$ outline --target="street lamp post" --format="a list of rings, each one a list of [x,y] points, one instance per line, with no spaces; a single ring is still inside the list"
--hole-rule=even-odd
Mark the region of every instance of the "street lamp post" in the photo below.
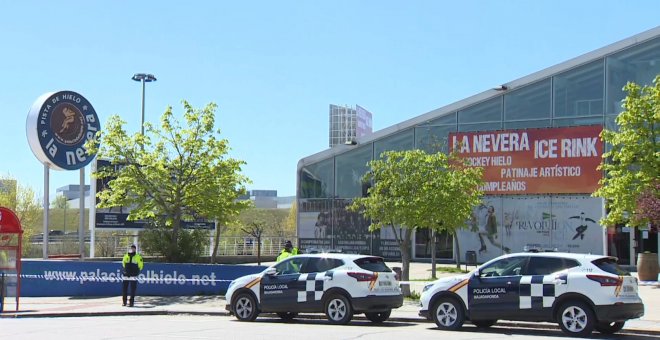
[[[144,132],[145,110],[145,82],[152,82],[157,80],[155,76],[152,74],[141,73],[137,73],[131,78],[135,81],[138,81],[142,83],[142,87],[141,118],[141,135],[144,139]],[[136,231],[134,238],[133,244],[137,245],[138,241],[138,235]],[[142,142],[142,148],[144,148],[144,144]]]
[[[145,83],[148,82],[152,82],[157,80],[155,76],[153,74],[137,73],[131,78],[135,81],[138,81],[142,83],[142,94],[141,127],[141,134],[144,135],[144,130],[145,110]]]

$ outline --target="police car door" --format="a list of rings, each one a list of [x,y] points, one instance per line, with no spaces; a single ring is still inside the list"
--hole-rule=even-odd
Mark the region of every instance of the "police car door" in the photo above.
[[[300,270],[308,259],[305,257],[292,257],[280,263],[275,266],[276,272],[273,276],[265,274],[261,282],[260,300],[261,302],[261,310],[265,312],[297,312],[297,299],[299,287],[298,279],[300,276]]]
[[[520,308],[522,315],[530,319],[552,319],[552,306],[556,297],[564,293],[567,288],[567,274],[563,270],[580,265],[577,261],[570,259],[565,259],[560,257],[542,256],[531,256],[526,267],[523,272],[519,290]]]
[[[519,301],[518,296],[519,284],[521,277],[521,271],[524,267],[528,259],[527,256],[516,256],[501,259],[479,269],[470,279],[468,285],[468,311],[471,319],[478,320],[482,320],[501,319],[508,315],[515,315],[519,309]]]

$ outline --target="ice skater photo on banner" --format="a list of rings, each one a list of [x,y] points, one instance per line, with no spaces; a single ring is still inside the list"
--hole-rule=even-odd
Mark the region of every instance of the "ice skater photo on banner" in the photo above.
[[[510,237],[512,234],[512,229],[514,221],[518,219],[518,214],[517,210],[512,210],[514,211],[505,212],[504,215],[504,222],[505,232],[506,236]]]
[[[487,205],[482,203],[476,208],[472,219],[474,232],[475,230],[479,239],[480,247],[478,251],[480,254],[489,251],[485,240],[488,240],[491,246],[499,249],[505,253],[510,253],[510,249],[501,244],[498,235],[498,227],[497,218],[495,213],[495,209],[493,205]]]

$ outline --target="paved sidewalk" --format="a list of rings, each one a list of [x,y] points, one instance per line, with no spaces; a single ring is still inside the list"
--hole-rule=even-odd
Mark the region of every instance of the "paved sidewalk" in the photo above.
[[[5,313],[0,313],[0,317],[7,318],[107,316],[136,315],[158,315],[181,314],[230,316],[224,308],[226,303],[223,296],[191,296],[171,297],[137,296],[135,307],[121,307],[121,297],[24,297],[20,299],[20,311],[15,311],[14,298],[5,298]],[[645,314],[642,318],[628,321],[622,332],[660,335],[660,285],[642,285],[639,292],[645,305]],[[406,300],[403,307],[392,311],[391,320],[405,322],[428,322],[418,316],[419,306],[418,301]],[[420,263],[413,263],[411,267],[411,289],[419,293],[430,276],[430,264]],[[545,323],[502,322],[499,323],[515,327],[549,328],[558,329],[557,324]],[[312,318],[325,318],[320,314],[301,315],[301,317]],[[437,276],[450,276],[456,274],[442,273]],[[356,315],[354,319],[363,319],[364,315]],[[397,263],[390,263],[391,266],[397,266]]]

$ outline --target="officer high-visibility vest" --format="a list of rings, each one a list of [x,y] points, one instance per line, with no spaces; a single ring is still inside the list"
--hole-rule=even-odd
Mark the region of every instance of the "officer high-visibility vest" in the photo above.
[[[143,258],[137,253],[132,254],[128,253],[124,255],[122,262],[122,266],[124,267],[124,275],[129,276],[137,276],[143,268]]]
[[[297,255],[298,253],[298,249],[297,247],[293,247],[291,252],[287,251],[286,248],[281,251],[276,260],[278,261],[278,262],[291,256]]]

